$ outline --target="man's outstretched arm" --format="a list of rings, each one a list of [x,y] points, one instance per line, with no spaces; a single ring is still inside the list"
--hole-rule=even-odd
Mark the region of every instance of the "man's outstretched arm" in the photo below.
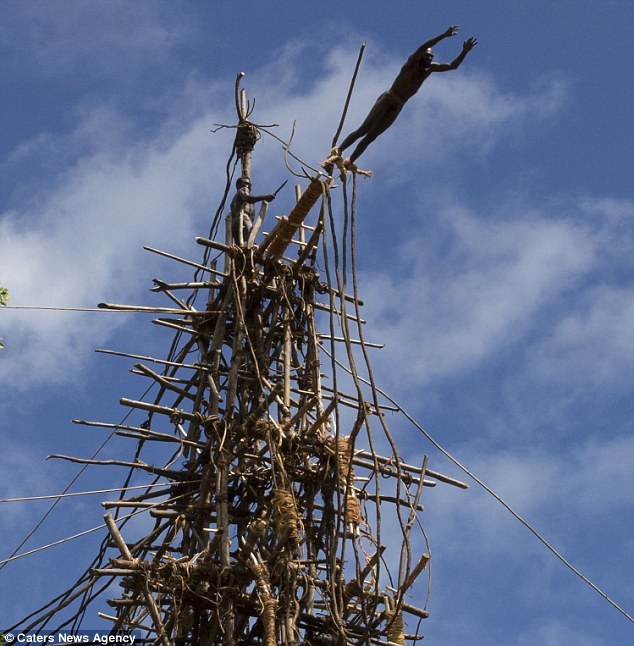
[[[450,63],[431,63],[431,72],[443,72],[457,69],[461,65],[467,54],[477,43],[477,39],[472,37],[465,41],[464,41],[461,53]]]
[[[255,195],[248,194],[243,198],[246,203],[254,204],[258,202],[265,201],[269,202],[275,200],[275,194]]]
[[[427,49],[432,48],[439,42],[445,38],[453,36],[457,33],[459,28],[457,25],[453,25],[440,35],[425,42],[412,54],[412,58],[415,57],[420,57]]]

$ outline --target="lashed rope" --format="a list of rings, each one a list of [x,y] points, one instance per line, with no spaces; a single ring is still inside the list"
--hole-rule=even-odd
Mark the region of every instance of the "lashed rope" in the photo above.
[[[292,547],[296,547],[300,541],[300,537],[298,528],[299,520],[297,509],[293,495],[289,490],[277,489],[273,493],[272,502],[274,509],[274,523],[276,531],[283,542],[288,542]]]
[[[386,610],[387,625],[388,623],[387,632],[388,641],[391,645],[398,646],[405,646],[404,622],[403,619],[402,612],[398,612],[391,610]]]

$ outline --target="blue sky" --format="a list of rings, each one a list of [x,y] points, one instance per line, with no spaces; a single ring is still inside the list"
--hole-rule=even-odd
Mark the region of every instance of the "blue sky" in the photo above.
[[[287,138],[296,119],[294,150],[316,164],[328,154],[360,43],[368,43],[344,133],[356,126],[409,54],[423,41],[458,23],[461,33],[436,47],[437,60],[451,60],[469,35],[480,41],[459,71],[430,78],[396,122],[360,159],[375,177],[359,182],[358,249],[367,338],[387,345],[372,356],[378,382],[442,444],[490,485],[593,581],[630,613],[634,611],[633,423],[634,329],[632,138],[634,6],[628,0],[392,2],[242,2],[240,13],[229,3],[181,2],[3,2],[0,12],[0,283],[10,289],[12,305],[93,307],[100,301],[158,304],[148,292],[152,278],[186,277],[178,266],[142,251],[145,244],[197,259],[201,253],[193,237],[207,234],[224,182],[224,166],[232,144],[228,131],[211,134],[215,123],[233,123],[233,84],[236,72],[244,69],[249,94],[257,98],[255,122],[279,124],[279,135]],[[422,625],[427,643],[446,646],[516,644],[609,646],[632,643],[633,625],[566,569],[492,498],[474,485],[467,493],[441,487],[426,493],[424,520],[434,552],[430,618]],[[50,452],[90,455],[105,438],[99,431],[72,426],[71,418],[117,421],[124,415],[117,399],[141,395],[144,385],[127,371],[129,363],[93,353],[103,347],[162,356],[170,339],[142,315],[0,310],[0,432],[2,440],[0,498],[60,492],[77,471],[67,464],[43,461]],[[102,536],[98,533],[8,564],[0,573],[0,627],[54,594],[81,573]],[[86,497],[63,503],[23,549],[33,548],[100,524],[100,497]],[[46,510],[48,503],[1,504],[3,560]],[[279,146],[263,140],[254,157],[254,191],[269,192],[287,178]],[[429,454],[431,467],[459,478],[461,473],[402,419],[388,420],[406,456]],[[112,472],[86,473],[75,490],[119,484]],[[273,203],[280,214],[293,199],[290,190]],[[116,442],[105,449],[107,457],[130,449]]]

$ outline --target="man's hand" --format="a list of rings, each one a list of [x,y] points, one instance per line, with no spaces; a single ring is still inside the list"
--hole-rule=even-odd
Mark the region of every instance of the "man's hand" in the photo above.
[[[477,39],[473,37],[472,37],[463,42],[463,50],[465,53],[471,51],[471,50],[477,43]]]
[[[449,27],[443,35],[445,37],[449,37],[453,36],[457,33],[459,28],[458,25],[452,25],[454,26]]]
[[[273,201],[275,199],[276,195],[274,194],[269,194],[264,197],[264,201],[269,202]]]

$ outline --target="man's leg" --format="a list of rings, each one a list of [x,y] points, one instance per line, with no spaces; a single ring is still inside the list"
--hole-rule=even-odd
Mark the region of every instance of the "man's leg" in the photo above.
[[[365,134],[361,126],[360,128],[350,133],[338,147],[341,152],[348,147],[357,140],[357,139]]]
[[[390,108],[382,114],[378,120],[374,123],[372,128],[359,143],[351,155],[349,160],[353,163],[366,149],[375,139],[392,125],[400,112],[400,110],[390,105]]]
[[[390,109],[391,105],[387,93],[383,93],[377,100],[371,109],[369,113],[359,128],[349,134],[339,146],[340,151],[344,150],[361,137],[368,134],[381,120],[384,115]]]

